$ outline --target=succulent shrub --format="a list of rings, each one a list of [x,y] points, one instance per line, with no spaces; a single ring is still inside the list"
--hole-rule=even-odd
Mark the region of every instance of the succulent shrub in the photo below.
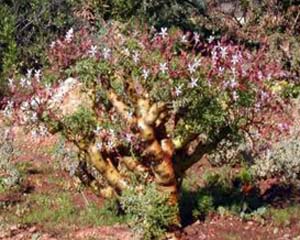
[[[48,50],[50,67],[43,70],[29,70],[25,76],[11,81],[9,98],[3,100],[3,113],[12,124],[23,125],[32,131],[33,137],[46,136],[50,134],[60,133],[77,148],[79,162],[77,176],[97,193],[107,197],[115,196],[120,197],[125,190],[132,189],[136,191],[147,184],[153,183],[160,192],[168,196],[170,206],[177,205],[179,200],[180,182],[186,171],[206,154],[215,150],[220,142],[225,139],[251,139],[253,149],[260,150],[260,143],[267,143],[270,139],[274,140],[281,134],[288,132],[292,119],[288,114],[290,107],[288,100],[281,98],[281,91],[274,87],[278,82],[288,77],[276,60],[268,57],[266,47],[252,53],[242,46],[222,39],[218,41],[210,38],[208,42],[195,33],[185,33],[177,29],[162,28],[158,30],[151,29],[129,28],[124,25],[111,23],[103,26],[99,34],[95,35],[83,29],[79,31],[69,30],[64,37],[52,43]],[[99,181],[89,170],[88,165],[92,165],[104,181]],[[131,179],[133,174],[136,177],[141,186],[135,186]]]

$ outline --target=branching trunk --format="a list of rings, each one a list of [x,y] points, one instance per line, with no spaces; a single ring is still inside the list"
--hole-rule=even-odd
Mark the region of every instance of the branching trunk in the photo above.
[[[110,199],[117,196],[117,194],[113,188],[109,186],[105,186],[100,184],[99,181],[96,180],[95,177],[90,174],[87,169],[87,164],[84,160],[84,158],[80,158],[83,159],[80,161],[78,166],[75,172],[75,176],[78,177],[83,184],[91,189],[96,195],[101,196],[107,199]]]
[[[87,150],[87,156],[88,160],[99,172],[108,182],[108,184],[112,187],[118,192],[119,192],[127,188],[128,184],[124,178],[122,177],[118,171],[113,165],[109,159],[104,160],[101,155],[95,144],[91,144]]]
[[[203,143],[203,141],[199,141],[199,142],[192,153],[188,153],[187,149],[180,149],[176,155],[174,159],[174,162],[176,174],[179,177],[183,176],[186,170],[193,166],[196,163],[205,155],[212,152],[216,148],[219,143],[231,133],[232,133],[232,129],[230,127],[226,126],[220,130],[218,135],[213,140]]]
[[[84,184],[88,186],[97,194],[108,198],[120,196],[124,190],[128,188],[131,184],[131,180],[128,173],[139,175],[147,176],[147,181],[155,181],[158,191],[168,196],[170,206],[178,205],[180,183],[178,182],[183,176],[184,172],[200,159],[207,153],[214,149],[219,142],[231,131],[226,127],[220,131],[219,136],[212,141],[208,142],[199,141],[193,152],[187,151],[191,142],[195,141],[199,136],[196,134],[192,134],[184,139],[172,139],[168,134],[168,128],[167,123],[170,117],[166,104],[162,102],[151,103],[147,98],[136,98],[134,113],[130,113],[130,109],[111,88],[107,92],[108,99],[115,110],[127,126],[127,128],[134,129],[134,134],[142,143],[143,148],[139,156],[132,156],[128,150],[120,154],[115,154],[111,152],[97,148],[97,136],[92,135],[87,138],[83,136],[74,136],[68,127],[63,124],[63,121],[57,121],[58,125],[65,133],[67,138],[76,145],[80,154],[80,164],[76,174]],[[87,170],[87,163],[91,164],[105,180],[105,184],[98,182]],[[179,213],[174,225],[180,225],[180,220]],[[59,131],[59,129],[55,129],[52,131]]]

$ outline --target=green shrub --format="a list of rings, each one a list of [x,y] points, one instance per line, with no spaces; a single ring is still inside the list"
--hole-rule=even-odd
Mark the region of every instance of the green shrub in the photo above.
[[[141,0],[143,1],[135,0],[89,0],[88,4],[95,14],[104,18],[105,20],[112,19],[124,21],[134,18],[136,18],[144,22],[157,27],[166,26],[173,26],[175,25],[183,27],[188,28],[195,26],[195,23],[192,16],[198,15],[204,11],[205,7],[205,1],[203,0],[179,1],[181,0]]]
[[[16,41],[14,35],[15,37],[15,31],[16,31],[15,27],[16,21],[15,16],[11,14],[10,10],[7,6],[3,5],[5,6],[0,6],[0,20],[1,18],[0,25],[0,91],[3,91],[5,89],[5,80],[8,76],[10,71],[12,70],[14,65],[16,64],[18,51]]]
[[[8,137],[6,128],[1,127],[0,129],[0,133],[3,138],[0,142],[0,192],[3,192],[10,189],[14,188],[19,187],[22,179],[21,173],[18,169],[16,165],[17,164],[12,163],[13,158],[16,150],[15,149],[13,143],[13,139]]]
[[[177,206],[171,206],[168,203],[168,197],[163,195],[162,193],[158,191],[155,184],[151,183],[150,184],[144,185],[143,188],[137,191],[136,187],[132,187],[125,191],[122,195],[120,201],[121,205],[128,217],[131,226],[134,232],[140,237],[145,240],[150,239],[158,239],[163,236],[167,229],[170,224],[174,223],[174,220],[177,216]]]
[[[93,112],[88,109],[81,107],[73,114],[64,118],[64,124],[68,127],[66,131],[71,132],[73,136],[81,134],[88,138],[92,133],[96,127],[97,123],[96,121],[96,117],[93,113]]]
[[[196,218],[202,218],[208,214],[209,212],[214,211],[214,200],[212,196],[208,195],[202,195],[200,193],[196,199],[195,208],[193,211],[193,217]]]
[[[208,213],[216,211],[221,211],[221,215],[228,211],[245,217],[260,215],[261,209],[263,202],[254,186],[249,192],[244,192],[243,187],[252,185],[253,181],[250,169],[243,168],[237,173],[233,174],[232,171],[223,167],[219,172],[209,172],[204,175],[204,186],[198,189],[194,194],[194,199],[190,202],[193,204],[192,217],[198,219],[198,218],[203,219]]]
[[[300,150],[299,137],[297,135],[289,137],[288,139],[285,138],[276,144],[274,144],[273,149],[265,151],[265,154],[262,154],[255,159],[255,163],[252,167],[253,172],[257,177],[264,178],[279,177],[289,182],[293,182],[300,178],[300,162],[299,164]],[[297,131],[295,128],[295,132]]]
[[[72,10],[76,5],[76,1],[72,0],[52,0],[48,1],[32,0],[26,0],[22,1],[16,0],[6,0],[1,1],[0,12],[0,79],[3,85],[7,84],[7,78],[12,75],[14,75],[15,70],[20,70],[24,73],[30,68],[41,68],[46,62],[45,50],[47,50],[50,43],[59,36],[64,34],[70,27],[75,25],[80,22],[76,20]]]

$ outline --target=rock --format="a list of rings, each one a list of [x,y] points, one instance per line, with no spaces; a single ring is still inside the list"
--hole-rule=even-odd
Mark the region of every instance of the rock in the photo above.
[[[65,117],[63,116],[71,115],[76,112],[79,108],[81,106],[83,106],[87,108],[91,108],[93,104],[90,96],[87,92],[83,92],[83,84],[78,81],[77,79],[73,78],[69,78],[62,82],[49,102],[48,105],[51,110],[56,112],[60,118]]]
[[[279,230],[276,226],[276,228],[274,228],[273,233],[276,234],[280,231]]]
[[[37,229],[34,225],[33,227],[31,227],[28,231],[31,233],[33,233],[37,231]]]
[[[290,238],[290,234],[284,234],[283,239],[289,239]]]
[[[16,225],[14,225],[10,227],[10,231],[14,231],[18,230],[18,226]]]

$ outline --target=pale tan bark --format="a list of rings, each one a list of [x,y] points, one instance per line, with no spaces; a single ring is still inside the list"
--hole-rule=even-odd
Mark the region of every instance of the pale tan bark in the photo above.
[[[126,168],[131,171],[139,173],[145,173],[150,170],[148,169],[144,166],[135,158],[133,157],[125,156],[121,158],[120,157],[120,161],[125,164]]]
[[[155,132],[155,126],[153,126],[160,115],[165,109],[165,105],[161,103],[157,103],[150,105],[149,101],[141,98],[138,102],[139,112],[138,126],[141,132],[142,138],[148,143],[148,147],[144,151],[143,155],[151,157],[150,158],[153,163],[153,168],[152,168],[158,188],[163,192],[169,195],[169,202],[173,205],[178,204],[178,190],[177,181],[172,161],[174,150],[172,142],[166,139],[161,143],[156,139]]]
[[[87,155],[90,162],[99,172],[107,181],[111,187],[112,187],[118,191],[122,191],[128,187],[128,183],[126,181],[120,174],[116,168],[110,163],[109,159],[105,160],[102,157],[100,153],[95,144],[92,144],[87,150]]]

